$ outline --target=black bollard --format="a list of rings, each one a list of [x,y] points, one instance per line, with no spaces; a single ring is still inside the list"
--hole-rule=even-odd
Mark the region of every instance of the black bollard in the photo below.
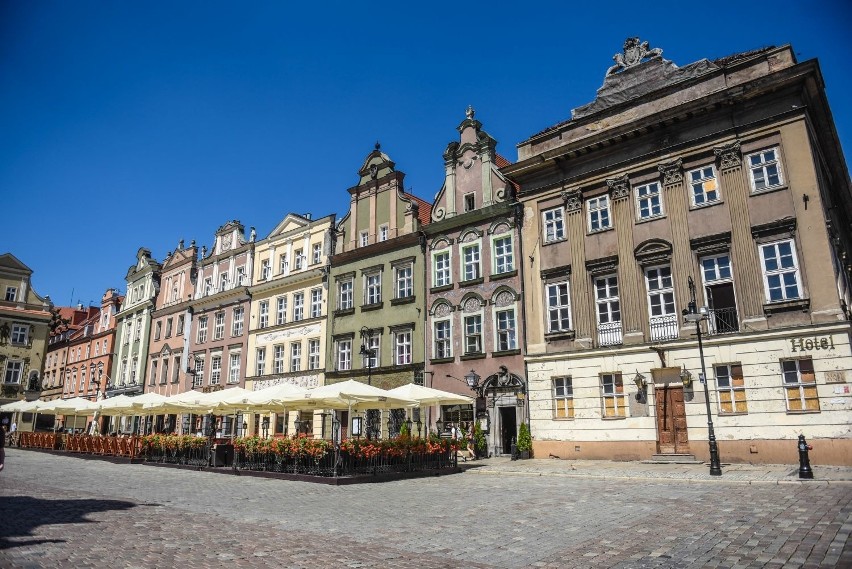
[[[518,460],[518,453],[517,449],[516,440],[513,438],[511,442],[511,460],[516,461],[514,460]]]
[[[812,446],[807,444],[804,435],[799,435],[798,440],[799,464],[799,479],[813,479],[814,477],[810,464],[808,452],[813,448]]]

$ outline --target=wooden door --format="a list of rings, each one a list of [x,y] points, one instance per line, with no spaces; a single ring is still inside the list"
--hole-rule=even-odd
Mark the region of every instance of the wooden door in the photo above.
[[[658,446],[659,452],[665,454],[676,453],[680,454],[689,453],[689,449],[683,393],[683,387],[667,386],[655,389],[656,399]]]

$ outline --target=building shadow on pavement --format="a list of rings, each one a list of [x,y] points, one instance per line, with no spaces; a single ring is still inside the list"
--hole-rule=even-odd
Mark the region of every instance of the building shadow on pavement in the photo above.
[[[99,523],[85,518],[89,514],[111,510],[126,510],[136,507],[136,503],[124,501],[91,499],[58,500],[40,499],[27,496],[5,496],[0,499],[0,534],[0,550],[44,543],[60,543],[66,541],[61,539],[48,539],[39,537],[31,540],[20,540],[15,538],[33,537],[38,527],[47,525],[88,523]]]

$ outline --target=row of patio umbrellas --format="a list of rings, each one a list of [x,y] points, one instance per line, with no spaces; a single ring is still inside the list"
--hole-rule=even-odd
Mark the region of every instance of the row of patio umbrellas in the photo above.
[[[419,385],[409,384],[390,390],[385,390],[353,380],[308,389],[289,384],[281,384],[255,391],[249,391],[238,387],[207,393],[189,391],[168,397],[151,392],[133,397],[122,395],[111,398],[93,401],[77,397],[65,400],[35,401],[18,401],[0,407],[0,411],[13,412],[33,412],[42,414],[79,415],[99,414],[109,416],[153,415],[187,413],[224,415],[239,412],[283,412],[291,410],[344,409],[357,412],[368,409],[410,408],[437,405],[471,404],[472,398]]]

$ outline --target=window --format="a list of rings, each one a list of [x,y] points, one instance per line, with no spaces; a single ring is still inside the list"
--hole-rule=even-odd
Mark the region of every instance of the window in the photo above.
[[[624,393],[622,378],[621,373],[606,373],[601,375],[602,389],[602,398],[605,418],[616,417],[626,417],[626,397]]]
[[[561,419],[570,419],[574,418],[573,387],[571,377],[563,377],[561,378],[553,378],[554,415],[554,418]]]
[[[219,288],[219,292],[225,291],[227,289],[228,281],[228,274],[226,273],[221,273],[220,276]]]
[[[445,286],[451,284],[451,275],[450,256],[449,252],[440,252],[433,255],[434,279],[434,286],[437,287]]]
[[[609,208],[609,195],[603,195],[596,198],[592,198],[586,201],[588,215],[589,231],[592,232],[604,230],[610,228],[611,224]]]
[[[172,335],[173,323],[173,319],[169,317],[166,321],[165,334],[165,338],[170,338]]]
[[[347,310],[353,308],[353,280],[346,280],[338,283],[338,310]]]
[[[464,318],[464,322],[465,330],[464,334],[465,344],[465,354],[477,354],[482,353],[482,315],[472,315]]]
[[[96,342],[94,345],[94,356],[96,357],[100,355],[100,343]]]
[[[464,212],[469,212],[475,209],[475,193],[467,193],[463,197]]]
[[[564,213],[563,207],[547,210],[542,213],[544,226],[544,239],[545,243],[561,240],[565,238],[564,221],[563,219]]]
[[[195,366],[193,380],[193,387],[199,387],[203,385],[204,373],[204,368],[205,362],[202,357],[195,357]]]
[[[13,324],[12,328],[11,337],[11,344],[26,344],[28,340],[29,326],[25,325],[17,324]]]
[[[782,373],[788,411],[820,411],[820,407],[812,358],[800,359],[782,360]]]
[[[279,255],[279,274],[283,274],[286,270],[288,265],[288,258],[286,254],[283,254]]]
[[[479,244],[472,244],[462,248],[462,253],[463,263],[462,270],[463,280],[466,281],[474,280],[480,278],[481,274],[480,269],[480,249]]]
[[[378,241],[386,241],[388,238],[388,227],[385,223],[385,225],[381,225],[379,228]]]
[[[571,329],[570,314],[570,307],[569,284],[565,282],[547,285],[548,321],[548,332],[563,332]]]
[[[181,365],[181,357],[177,355],[174,359],[174,362],[172,376],[172,383],[178,383],[180,379]]]
[[[224,337],[225,319],[225,312],[219,312],[215,314],[214,333],[214,340],[222,339]]]
[[[128,381],[128,372],[129,370],[126,358],[123,357],[120,370],[120,378],[125,385]]]
[[[131,375],[130,380],[131,384],[135,385],[137,384],[138,362],[138,357],[134,357],[131,363]]]
[[[237,277],[237,286],[244,286],[246,283],[246,272],[245,267],[241,266],[242,267],[237,267],[236,271]]]
[[[291,343],[290,356],[290,371],[293,372],[300,371],[301,367],[301,359],[302,347],[300,342]]]
[[[15,302],[17,294],[17,288],[12,286],[7,286],[5,294],[5,301],[10,302]]]
[[[207,329],[208,317],[204,316],[199,317],[197,333],[197,343],[202,343],[206,342],[207,336]]]
[[[368,232],[363,230],[360,234],[360,240],[359,238],[360,246],[367,246],[369,243],[369,239]]]
[[[284,347],[281,345],[276,345],[273,349],[273,373],[279,374],[284,372]]]
[[[158,368],[158,361],[154,360],[151,364],[151,371],[149,379],[149,385],[154,386],[156,383]],[[81,378],[81,385],[82,385],[84,378]],[[85,373],[85,368],[83,368],[82,373]]]
[[[379,366],[380,354],[380,336],[377,334],[372,334],[367,336],[366,341],[366,347],[368,351],[362,357],[362,367],[367,368],[375,368]]]
[[[136,320],[136,324],[135,328],[134,339],[137,342],[141,340],[141,331],[142,321],[141,316],[140,318]]]
[[[322,314],[322,288],[311,289],[311,301],[310,312],[311,318],[319,318]]]
[[[4,383],[11,384],[20,384],[23,368],[23,361],[7,360],[4,381]]]
[[[236,337],[237,336],[241,336],[243,332],[244,318],[244,307],[238,307],[233,309],[232,331],[231,335]]]
[[[365,290],[365,304],[368,305],[376,304],[381,302],[381,272],[366,275],[365,278],[366,283]]]
[[[269,300],[264,300],[259,303],[259,319],[258,328],[262,329],[267,327],[269,323]]]
[[[230,360],[228,382],[231,383],[239,383],[240,379],[241,357],[241,353],[230,353],[229,356]]]
[[[753,191],[759,191],[781,186],[783,184],[783,180],[779,166],[777,149],[774,148],[749,155],[747,159],[750,171],[751,186]]]
[[[182,335],[184,332],[184,317],[185,316],[181,315],[179,317],[178,315],[176,335]]]
[[[598,327],[598,342],[600,346],[617,345],[622,343],[622,332],[618,284],[616,275],[610,275],[594,279]]]
[[[204,295],[207,296],[212,294],[213,290],[213,284],[212,277],[207,277],[204,281]]]
[[[308,342],[308,369],[311,370],[320,369],[320,339],[309,339]]]
[[[72,378],[70,384],[69,393],[73,393],[77,391],[77,370],[75,367],[72,371]]]
[[[719,413],[747,413],[747,405],[742,366],[737,364],[714,365],[717,388],[719,393]]]
[[[287,301],[287,296],[281,296],[276,299],[276,325],[280,325],[286,323]]]
[[[497,351],[505,351],[517,349],[515,309],[509,309],[496,312]]]
[[[760,245],[760,251],[763,267],[763,276],[767,301],[776,302],[800,298],[801,296],[796,255],[792,239]]]
[[[317,243],[312,245],[312,264],[318,264],[321,262],[322,254],[322,243]]]
[[[448,320],[434,322],[434,331],[433,338],[434,346],[433,357],[437,359],[452,358],[452,349],[451,322]]]
[[[222,363],[221,356],[217,355],[211,357],[211,364],[210,385],[217,385],[220,383],[221,375],[221,369]]]
[[[256,348],[256,376],[261,376],[265,375],[265,367],[266,351],[266,347],[262,348]]]
[[[637,213],[640,220],[648,219],[662,215],[662,204],[660,190],[660,184],[657,182],[636,187]]]
[[[294,270],[300,270],[304,267],[305,257],[303,253],[303,249],[296,249],[294,253]]]
[[[708,328],[708,333],[713,334],[730,333],[738,331],[739,327],[734,288],[732,280],[731,262],[728,253],[714,256],[701,258],[699,261],[701,268],[707,304],[709,309]]]
[[[268,280],[270,276],[271,270],[270,265],[270,261],[267,259],[261,261],[261,265],[260,278],[261,281]]]
[[[691,187],[692,201],[694,206],[701,206],[719,201],[718,185],[714,167],[709,165],[708,167],[700,168],[689,172],[689,182]]]
[[[651,337],[654,340],[673,339],[678,337],[678,328],[671,271],[669,266],[646,269],[646,279],[650,319]]]
[[[160,381],[161,384],[166,384],[168,380],[169,364],[169,360],[164,358],[162,364],[162,369]]]
[[[412,363],[412,334],[411,330],[404,330],[395,333],[395,365],[406,365]]]
[[[293,293],[293,321],[301,321],[304,317],[304,292]]]
[[[337,357],[337,370],[341,371],[350,370],[352,363],[352,340],[341,340],[337,342],[337,351],[336,349]]]
[[[412,266],[409,265],[405,267],[399,267],[395,269],[396,294],[396,298],[404,298],[411,297],[413,293]]]
[[[514,270],[512,236],[497,237],[493,241],[493,246],[494,268],[495,274],[501,274],[510,272]]]

